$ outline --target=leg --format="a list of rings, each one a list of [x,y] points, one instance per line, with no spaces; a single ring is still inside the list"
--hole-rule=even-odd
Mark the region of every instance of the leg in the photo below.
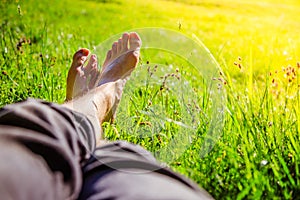
[[[0,160],[5,161],[0,163],[0,190],[4,190],[0,195],[10,197],[6,199],[20,199],[22,198],[35,200],[46,199],[72,199],[76,198],[80,190],[82,182],[82,174],[81,167],[86,161],[95,147],[94,128],[88,119],[83,115],[56,104],[38,100],[30,99],[25,101],[3,107],[0,111]]]
[[[62,106],[43,101],[29,99],[26,101],[3,107],[0,111],[0,159],[6,161],[0,163],[0,191],[2,196],[6,199],[17,199],[24,198],[33,200],[38,199],[76,199],[81,188],[82,180],[82,171],[81,167],[85,164],[91,153],[95,147],[95,136],[100,137],[99,133],[94,131],[95,127],[105,120],[109,120],[114,114],[123,89],[130,72],[125,76],[118,74],[109,77],[102,73],[102,77],[106,80],[105,84],[99,85],[97,81],[99,73],[95,66],[95,56],[86,67],[78,68],[78,65],[84,62],[77,59],[78,57],[87,56],[87,50],[83,50],[74,56],[74,61],[71,68],[68,79],[67,97],[68,101]],[[132,49],[137,37],[136,33],[131,33],[128,42],[128,49],[132,50],[118,56],[118,62],[110,61],[110,68],[125,66],[128,71],[134,69],[138,59],[138,49]],[[134,62],[127,62],[128,65],[124,65],[121,61],[127,60],[127,58]],[[77,77],[77,72],[82,73],[84,69],[85,75]]]
[[[197,185],[167,168],[160,165],[150,153],[140,147],[124,142],[115,142],[99,146],[95,151],[92,157],[84,167],[84,178],[83,187],[79,199],[211,199],[210,195],[205,191],[199,188]],[[100,77],[97,88],[85,94],[78,103],[75,95],[72,97],[73,109],[83,112],[80,108],[84,108],[84,105],[89,105],[85,102],[94,102],[95,108],[93,112],[96,114],[100,124],[103,122],[114,118],[116,106],[120,100],[124,84],[137,63],[138,55],[138,51],[140,47],[140,39],[134,34],[124,34],[123,37],[113,44],[112,48],[108,53],[100,74],[96,75]],[[78,94],[87,92],[83,89]],[[74,106],[76,102],[81,106]],[[80,72],[76,75],[80,78]],[[80,87],[84,89],[89,87]],[[87,111],[90,115],[92,112]],[[90,85],[87,81],[86,85]],[[86,101],[82,102],[83,98]]]
[[[0,145],[0,148],[8,149],[16,144],[17,154],[11,150],[8,154],[19,161],[30,163],[30,165],[15,164],[14,159],[6,159],[7,154],[1,149],[0,158],[8,162],[0,164],[0,179],[6,178],[8,173],[13,175],[8,177],[12,186],[5,188],[8,198],[17,199],[17,188],[23,188],[21,195],[30,194],[37,196],[28,196],[28,199],[47,199],[43,191],[53,194],[51,199],[76,199],[82,184],[81,166],[85,166],[85,176],[83,188],[88,190],[82,192],[83,197],[100,197],[107,194],[112,196],[117,191],[118,198],[133,199],[137,193],[139,199],[152,198],[169,198],[174,199],[174,193],[178,200],[177,191],[182,191],[184,198],[197,199],[201,197],[207,197],[205,192],[179,178],[179,183],[177,179],[178,175],[159,165],[151,155],[144,156],[149,153],[139,147],[135,148],[122,142],[104,145],[95,151],[94,156],[87,162],[90,152],[94,150],[95,138],[100,137],[99,132],[94,132],[94,127],[100,125],[103,121],[113,119],[125,83],[137,63],[140,44],[140,40],[136,34],[132,33],[128,35],[128,43],[121,39],[113,47],[107,58],[101,73],[96,70],[88,70],[92,64],[77,70],[79,72],[86,72],[82,78],[76,79],[77,73],[75,71],[75,80],[73,71],[68,79],[68,84],[73,84],[67,88],[73,91],[67,90],[70,99],[62,106],[42,101],[30,100],[17,104],[7,106],[0,110],[0,144],[8,144],[7,140],[12,141],[12,145]],[[35,175],[36,180],[42,178],[44,183],[42,193],[36,193],[32,188],[41,188],[37,180],[31,187],[25,187],[25,180],[29,180],[27,171],[23,167],[28,167],[32,170],[38,169]],[[4,165],[15,166],[17,179],[13,179],[14,174],[11,168]],[[128,50],[123,50],[120,45],[127,44]],[[82,86],[81,83],[86,84],[82,88],[75,85]],[[72,65],[73,70],[78,65]],[[99,81],[93,81],[99,76]],[[25,153],[19,154],[19,150]],[[123,190],[115,190],[123,187]],[[153,196],[159,193],[159,197]],[[20,185],[18,179],[22,180]],[[140,177],[136,172],[141,173]],[[11,190],[13,186],[16,190]]]
[[[87,165],[83,168],[84,174],[83,173],[84,180],[82,190],[79,199],[113,199],[117,200],[126,199],[155,199],[159,200],[168,199],[194,200],[199,199],[213,199],[208,193],[190,180],[174,172],[165,166],[160,165],[150,153],[141,147],[122,141],[118,141],[98,147],[95,151],[92,158],[88,161]]]

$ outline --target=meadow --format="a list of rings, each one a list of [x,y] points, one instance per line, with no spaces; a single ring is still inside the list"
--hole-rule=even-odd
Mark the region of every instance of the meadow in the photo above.
[[[119,0],[87,0],[83,1],[63,0],[55,0],[48,2],[29,0],[23,1],[1,0],[0,37],[0,106],[20,101],[30,97],[60,103],[64,101],[67,72],[74,52],[81,47],[86,47],[92,50],[105,39],[128,30],[147,27],[160,27],[178,31],[188,36],[195,35],[202,40],[220,65],[219,78],[227,94],[224,115],[224,124],[221,135],[211,151],[204,157],[199,156],[202,139],[201,135],[205,133],[205,126],[196,133],[197,138],[180,156],[168,163],[170,167],[195,181],[217,199],[298,199],[300,194],[300,178],[299,174],[300,152],[299,140],[300,136],[299,110],[300,66],[300,40],[299,36],[300,24],[300,3],[296,0],[254,0],[250,1],[238,0],[145,0],[141,1]],[[113,140],[123,139],[139,144],[152,151],[164,144],[161,137],[139,139],[119,129],[118,124],[105,124],[106,138]],[[155,89],[143,88],[136,94],[146,101],[145,95],[152,94]],[[162,135],[167,141],[177,127],[169,125]],[[162,100],[175,104],[173,99],[162,95],[157,101]],[[203,91],[198,91],[199,96],[203,95]]]

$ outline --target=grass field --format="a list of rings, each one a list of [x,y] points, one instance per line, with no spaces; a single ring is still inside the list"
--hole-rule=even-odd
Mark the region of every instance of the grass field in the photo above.
[[[0,6],[1,15],[0,22],[1,41],[0,70],[0,106],[23,100],[29,97],[39,98],[60,103],[64,102],[66,77],[73,53],[80,47],[93,48],[110,36],[136,28],[151,27],[161,27],[179,31],[189,36],[195,34],[210,50],[224,71],[220,77],[227,92],[226,112],[221,136],[215,146],[205,158],[198,155],[201,144],[201,134],[206,134],[204,129],[197,132],[199,138],[179,157],[168,164],[175,170],[191,178],[213,195],[217,199],[298,199],[300,194],[300,173],[299,168],[300,152],[299,94],[300,81],[298,77],[300,70],[300,40],[299,36],[300,24],[300,3],[296,0],[254,0],[250,1],[238,0],[146,0],[140,1],[118,0],[88,0],[84,1],[62,0],[53,0],[50,5],[41,1],[8,1],[2,0]],[[160,145],[160,139],[138,139],[122,133],[117,124],[111,125],[106,124],[106,136],[111,139],[123,139],[140,144],[151,151]],[[177,128],[170,125],[165,131],[170,133]],[[161,100],[173,103],[172,98],[167,99],[162,95]],[[147,94],[153,91],[145,89],[142,94]],[[174,136],[166,134],[166,139]]]

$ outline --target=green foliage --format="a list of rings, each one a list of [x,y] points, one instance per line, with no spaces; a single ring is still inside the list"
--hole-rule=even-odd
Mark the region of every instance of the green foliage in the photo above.
[[[147,0],[133,2],[128,0],[110,1],[91,1],[53,0],[50,7],[48,2],[28,0],[26,1],[3,1],[0,5],[1,12],[0,27],[0,106],[23,100],[29,97],[39,98],[60,103],[64,101],[66,76],[73,54],[80,46],[92,49],[102,41],[112,35],[135,28],[146,27],[161,27],[175,29],[189,35],[194,34],[201,38],[219,62],[224,72],[218,78],[227,91],[227,100],[225,122],[222,135],[210,153],[205,157],[200,157],[199,152],[206,129],[205,125],[199,129],[190,147],[178,158],[170,164],[172,168],[191,178],[208,191],[217,199],[268,199],[279,198],[286,199],[297,198],[300,191],[299,166],[300,158],[299,89],[299,64],[295,65],[300,58],[299,36],[298,32],[300,17],[298,13],[300,6],[298,1],[272,1],[268,0],[247,2],[235,0],[213,1],[188,0],[180,1]],[[106,135],[110,140],[124,139],[141,145],[154,152],[166,146],[178,127],[168,123],[153,137],[140,138],[119,129],[118,124],[105,124]],[[175,119],[180,116],[180,109],[176,115],[173,108],[179,103],[166,91],[161,91],[159,86],[155,88],[136,88],[132,100],[139,109],[144,111],[151,108],[151,104],[165,103],[169,117]],[[147,118],[141,113],[132,112],[133,108],[128,107],[129,115],[139,125],[147,127]],[[205,91],[197,91],[198,96],[204,97],[197,100],[203,102],[201,109],[205,110],[209,106],[205,97]]]

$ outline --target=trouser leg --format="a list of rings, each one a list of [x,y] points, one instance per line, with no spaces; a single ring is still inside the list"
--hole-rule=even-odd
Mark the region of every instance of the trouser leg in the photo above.
[[[210,195],[205,191],[201,189],[194,183],[188,179],[159,164],[151,154],[139,146],[127,143],[128,142],[119,141],[101,147],[96,149],[93,156],[84,168],[84,179],[82,191],[79,199],[99,200],[104,199],[124,200],[145,199],[154,199],[158,200],[163,199],[180,199],[184,200],[203,199],[211,199]]]
[[[169,169],[160,165],[151,154],[139,146],[134,145],[124,142],[116,142],[108,144],[94,150],[95,146],[94,130],[91,124],[85,116],[55,104],[30,99],[24,102],[7,106],[0,110],[0,153],[0,161],[8,161],[0,163],[0,180],[5,180],[11,184],[2,185],[0,190],[9,191],[5,194],[14,194],[12,199],[20,199],[18,195],[23,194],[28,194],[30,198],[23,199],[75,199],[81,190],[80,199],[201,199],[211,198],[208,194],[194,183]],[[93,156],[90,159],[90,153],[94,151]],[[50,194],[47,198],[46,194]]]
[[[22,191],[32,195],[32,198],[26,199],[45,199],[44,196],[38,196],[38,191],[47,188],[44,192],[53,193],[54,199],[59,199],[61,196],[64,200],[68,198],[75,199],[81,189],[82,179],[82,173],[81,168],[90,156],[90,152],[94,150],[95,145],[94,132],[92,125],[85,116],[55,104],[33,99],[3,107],[0,111],[0,142],[6,145],[0,145],[0,161],[0,178],[3,187],[3,178],[10,183],[10,187],[5,189],[11,194],[16,195]],[[45,183],[47,187],[40,187]]]

